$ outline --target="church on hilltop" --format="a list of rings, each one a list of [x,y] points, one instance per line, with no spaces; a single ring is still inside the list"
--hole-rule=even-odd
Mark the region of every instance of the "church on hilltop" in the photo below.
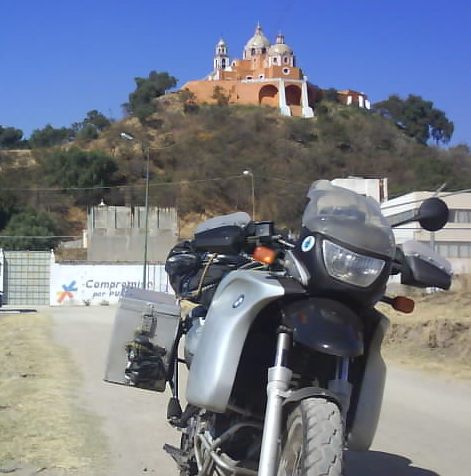
[[[314,116],[314,108],[316,101],[322,97],[321,89],[311,84],[296,63],[296,58],[293,51],[285,42],[284,36],[280,33],[276,37],[275,43],[271,44],[258,24],[254,34],[247,42],[244,48],[242,59],[230,59],[227,46],[224,40],[220,39],[216,46],[213,64],[213,70],[206,79],[187,82],[182,88],[192,92],[196,103],[216,103],[219,97],[225,97],[229,104],[264,105],[279,108],[282,115],[304,117],[309,118]],[[338,101],[347,105],[355,104],[361,107],[369,108],[369,103],[365,94],[349,90],[337,92]]]

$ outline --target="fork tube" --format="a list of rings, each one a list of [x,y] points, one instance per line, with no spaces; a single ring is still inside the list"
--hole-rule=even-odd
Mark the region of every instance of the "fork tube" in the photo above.
[[[278,336],[275,361],[275,365],[268,370],[267,401],[262,441],[258,475],[261,476],[275,476],[277,468],[279,441],[281,431],[283,394],[288,388],[292,375],[292,371],[286,367],[288,354],[291,344],[291,338],[289,333],[285,330],[281,330]]]
[[[344,357],[337,357],[336,366],[336,379],[341,380],[348,380],[349,372],[349,359]]]

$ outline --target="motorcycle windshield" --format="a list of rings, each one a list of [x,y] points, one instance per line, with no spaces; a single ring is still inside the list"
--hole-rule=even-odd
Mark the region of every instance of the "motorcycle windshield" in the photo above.
[[[312,184],[307,195],[309,201],[303,214],[303,226],[315,233],[320,233],[326,237],[342,243],[351,248],[371,254],[379,255],[388,258],[393,258],[395,254],[395,242],[393,233],[390,225],[382,214],[379,204],[371,198],[363,196],[347,189],[332,185],[328,180],[320,180]]]

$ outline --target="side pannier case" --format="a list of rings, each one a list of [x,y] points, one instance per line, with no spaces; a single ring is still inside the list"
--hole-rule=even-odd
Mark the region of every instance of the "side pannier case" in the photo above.
[[[125,292],[117,310],[108,355],[104,380],[109,382],[139,387],[160,392],[165,391],[167,377],[171,371],[172,359],[179,325],[180,313],[174,296],[164,293],[135,288],[128,288]]]

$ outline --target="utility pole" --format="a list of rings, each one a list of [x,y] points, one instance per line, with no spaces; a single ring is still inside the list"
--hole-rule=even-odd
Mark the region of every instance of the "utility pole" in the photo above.
[[[248,170],[244,170],[242,175],[249,176],[250,176],[251,180],[251,187],[252,205],[252,220],[255,220],[255,190],[254,175],[252,171]]]
[[[146,175],[145,198],[145,220],[144,243],[143,270],[142,287],[145,290],[147,286],[147,263],[148,241],[148,226],[149,206],[148,202],[149,190],[149,175],[150,153],[150,147],[143,142],[138,140],[133,136],[125,132],[121,132],[120,135],[123,139],[130,141],[135,141],[139,143],[142,151],[146,159]]]

